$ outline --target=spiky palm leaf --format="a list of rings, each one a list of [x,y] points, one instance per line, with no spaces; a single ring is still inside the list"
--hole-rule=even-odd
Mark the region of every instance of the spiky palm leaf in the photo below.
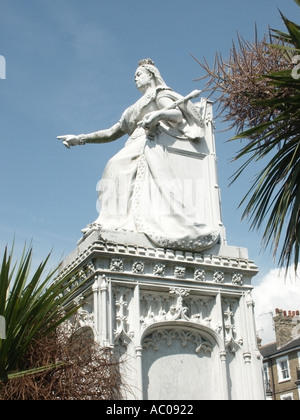
[[[252,186],[240,204],[244,207],[243,218],[250,218],[251,228],[260,230],[263,226],[263,247],[270,245],[275,256],[281,248],[278,262],[280,266],[289,266],[292,262],[297,269],[299,261],[300,233],[300,91],[300,75],[295,73],[295,62],[292,57],[300,58],[300,26],[289,20],[280,12],[287,31],[270,30],[269,35],[259,42],[256,34],[254,43],[247,42],[242,37],[238,36],[238,45],[233,44],[229,60],[225,61],[221,55],[217,54],[213,69],[206,62],[202,63],[197,60],[206,73],[201,79],[208,78],[205,90],[218,95],[214,102],[219,104],[220,114],[225,122],[230,124],[230,129],[235,129],[238,135],[231,140],[248,139],[233,160],[245,161],[235,173],[232,182],[238,180],[246,168],[258,162],[264,167],[254,180]],[[300,0],[295,1],[300,7]]]
[[[280,247],[279,265],[288,267],[292,262],[296,269],[299,263],[300,239],[300,103],[300,78],[292,78],[292,67],[284,70],[274,71],[260,77],[264,80],[268,89],[275,93],[272,97],[263,99],[251,98],[253,106],[263,108],[262,116],[266,121],[239,134],[233,139],[250,138],[250,142],[242,148],[235,158],[235,160],[247,157],[246,161],[235,174],[233,180],[237,180],[246,167],[253,162],[267,157],[269,161],[264,168],[257,176],[251,188],[242,201],[241,205],[247,204],[242,217],[248,217],[252,220],[251,228],[259,228],[264,226],[263,239],[264,246],[271,245],[275,255]],[[276,48],[290,57],[300,54],[300,26],[281,16],[289,33],[274,31],[276,37],[282,41],[284,45],[272,45],[271,48]]]
[[[58,270],[56,269],[45,275],[45,269],[49,260],[50,254],[38,267],[35,272],[31,275],[32,248],[25,248],[19,262],[13,264],[12,253],[6,246],[0,268],[0,313],[6,320],[6,339],[0,339],[0,381],[6,381],[10,372],[18,371],[19,363],[28,350],[34,339],[43,337],[49,334],[68,318],[77,311],[78,306],[68,305],[77,295],[79,286],[74,286],[74,273],[54,281],[54,277]]]

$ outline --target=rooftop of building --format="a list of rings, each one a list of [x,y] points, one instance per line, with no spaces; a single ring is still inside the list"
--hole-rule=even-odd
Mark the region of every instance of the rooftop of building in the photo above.
[[[279,348],[277,346],[277,342],[273,342],[262,346],[260,348],[260,352],[263,357],[264,358],[268,358],[279,355],[280,354],[288,351],[300,349],[300,337],[296,338],[298,339],[292,340],[283,346]]]

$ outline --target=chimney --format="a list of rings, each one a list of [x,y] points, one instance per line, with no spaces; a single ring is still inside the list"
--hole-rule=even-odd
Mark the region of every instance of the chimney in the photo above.
[[[293,330],[300,322],[299,310],[295,311],[288,311],[276,308],[275,311],[274,322],[276,339],[277,345],[277,349],[282,347],[296,338]]]

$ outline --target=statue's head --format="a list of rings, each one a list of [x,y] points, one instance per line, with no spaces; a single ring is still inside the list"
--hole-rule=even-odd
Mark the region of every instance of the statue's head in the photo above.
[[[162,78],[158,69],[155,65],[154,61],[153,60],[149,58],[147,58],[140,60],[138,63],[138,67],[142,67],[146,69],[150,73],[154,80],[156,86],[167,86],[163,79]]]

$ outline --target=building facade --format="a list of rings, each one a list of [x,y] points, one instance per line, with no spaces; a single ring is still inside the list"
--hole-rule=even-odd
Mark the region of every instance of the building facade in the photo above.
[[[276,338],[276,342],[263,346],[260,349],[263,359],[265,386],[267,399],[274,400],[300,400],[300,320],[299,311],[285,311],[276,309],[276,313],[274,318],[274,322]]]

